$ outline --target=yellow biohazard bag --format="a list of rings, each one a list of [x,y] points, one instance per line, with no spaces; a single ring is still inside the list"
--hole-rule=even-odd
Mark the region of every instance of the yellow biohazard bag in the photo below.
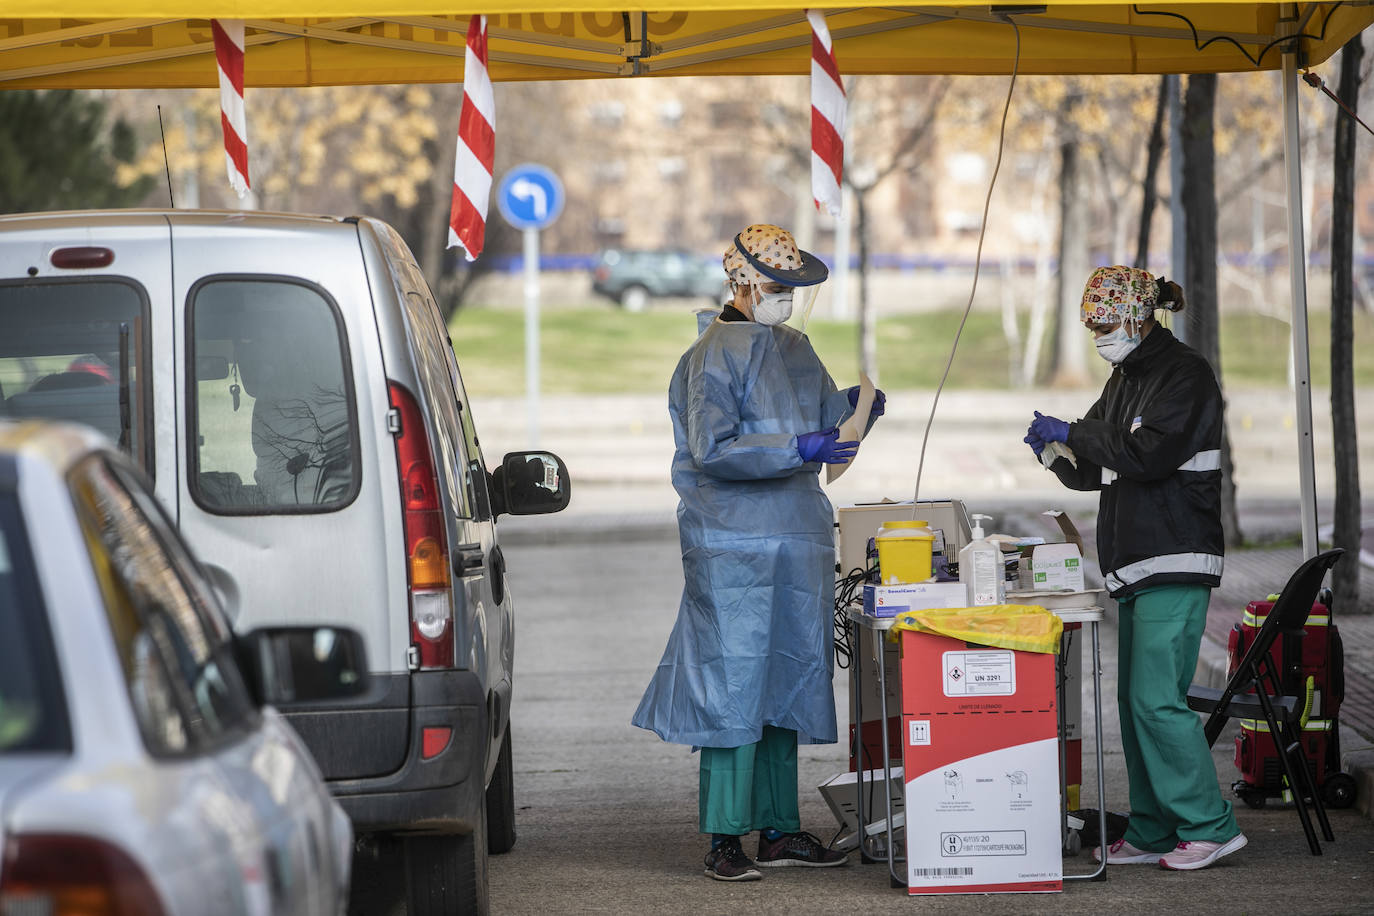
[[[896,640],[901,629],[925,632],[983,645],[1016,650],[1044,653],[1058,653],[1063,627],[1060,617],[1042,607],[1025,605],[992,605],[988,606],[913,611],[897,614],[888,638]]]

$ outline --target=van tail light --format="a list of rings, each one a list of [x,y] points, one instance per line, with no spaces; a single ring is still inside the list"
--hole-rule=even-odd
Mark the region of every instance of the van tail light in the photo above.
[[[0,914],[40,913],[55,916],[164,916],[165,911],[147,875],[127,853],[115,846],[94,838],[68,835],[18,834],[7,838],[0,861]]]
[[[412,638],[419,652],[421,669],[450,668],[454,666],[454,639],[450,578],[445,524],[434,465],[426,430],[418,404],[410,392],[396,382],[388,382],[390,404],[400,414],[401,430],[396,439],[399,481],[401,487]]]

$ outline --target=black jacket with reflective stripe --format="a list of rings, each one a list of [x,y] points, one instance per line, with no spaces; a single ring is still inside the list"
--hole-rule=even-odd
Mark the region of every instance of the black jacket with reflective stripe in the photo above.
[[[1080,490],[1101,490],[1097,535],[1099,559],[1109,593],[1119,599],[1147,587],[1168,584],[1193,583],[1219,586],[1225,545],[1220,514],[1220,453],[1224,403],[1212,368],[1201,355],[1175,338],[1168,329],[1157,325],[1113,372],[1100,397],[1083,418],[1071,424],[1067,442],[1078,460],[1076,469],[1063,457],[1054,462],[1052,469],[1066,486]]]

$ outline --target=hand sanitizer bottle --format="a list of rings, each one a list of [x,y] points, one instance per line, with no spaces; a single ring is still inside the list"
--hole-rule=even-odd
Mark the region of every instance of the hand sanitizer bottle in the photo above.
[[[1000,549],[996,544],[985,539],[982,521],[992,521],[990,516],[976,514],[971,517],[974,523],[971,541],[959,552],[959,570],[960,580],[965,586],[967,606],[999,605],[1005,603],[1005,571]]]

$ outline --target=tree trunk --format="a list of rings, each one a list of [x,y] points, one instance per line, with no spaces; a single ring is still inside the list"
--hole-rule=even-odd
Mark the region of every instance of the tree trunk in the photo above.
[[[1168,104],[1168,76],[1164,75],[1160,77],[1154,120],[1148,143],[1145,174],[1142,183],[1142,201],[1134,267],[1148,270],[1148,263],[1152,218],[1157,196],[1157,176],[1164,149],[1163,120]]]
[[[416,209],[423,215],[420,238],[419,265],[432,291],[439,288],[444,266],[454,182],[454,165],[457,144],[442,134],[438,138],[426,141],[425,148],[431,153],[430,161],[436,163],[435,170],[427,187],[422,190]]]
[[[1077,95],[1068,95],[1061,110],[1061,129],[1065,132],[1060,147],[1060,196],[1059,273],[1054,314],[1056,343],[1051,370],[1052,384],[1064,387],[1082,385],[1086,380],[1086,335],[1078,320],[1082,288],[1091,270],[1087,251],[1088,209],[1081,173],[1080,150],[1070,122],[1072,112],[1078,101]]]
[[[869,229],[866,207],[866,196],[869,189],[854,187],[855,215],[855,231],[858,243],[858,262],[859,284],[858,306],[859,328],[859,367],[877,385],[879,376],[876,354],[876,322],[871,306],[869,292]]]
[[[1020,386],[1029,388],[1039,379],[1038,369],[1053,287],[1050,267],[1052,243],[1047,233],[1039,233],[1035,241],[1033,277],[1030,287],[1031,302],[1027,333],[1021,359]],[[1029,208],[1030,215],[1038,219],[1047,212],[1046,199],[1051,180],[1052,157],[1045,155],[1037,158],[1036,172]],[[1052,141],[1047,138],[1045,150],[1047,154],[1052,148]]]
[[[1185,289],[1188,306],[1184,316],[1188,343],[1208,360],[1220,384],[1222,379],[1219,351],[1219,309],[1217,291],[1217,210],[1215,177],[1214,120],[1217,78],[1215,74],[1189,75],[1185,94],[1182,126],[1183,170],[1182,192],[1186,235],[1189,244]],[[1242,540],[1237,511],[1233,461],[1227,425],[1223,418],[1221,453],[1222,474],[1221,516],[1227,546],[1238,546]]]
[[[1008,385],[1015,390],[1024,371],[1022,366],[1017,364],[1021,354],[1021,338],[1016,307],[1016,266],[1010,252],[1004,252],[999,263],[999,287],[1003,333],[1008,349]]]
[[[1353,371],[1354,241],[1356,126],[1353,118],[1337,114],[1333,155],[1331,258],[1331,404],[1335,469],[1334,546],[1347,550],[1344,559],[1333,570],[1333,587],[1335,604],[1344,614],[1359,609],[1361,522],[1361,503]],[[1358,34],[1345,45],[1341,54],[1339,94],[1352,111],[1357,111],[1363,46]]]

